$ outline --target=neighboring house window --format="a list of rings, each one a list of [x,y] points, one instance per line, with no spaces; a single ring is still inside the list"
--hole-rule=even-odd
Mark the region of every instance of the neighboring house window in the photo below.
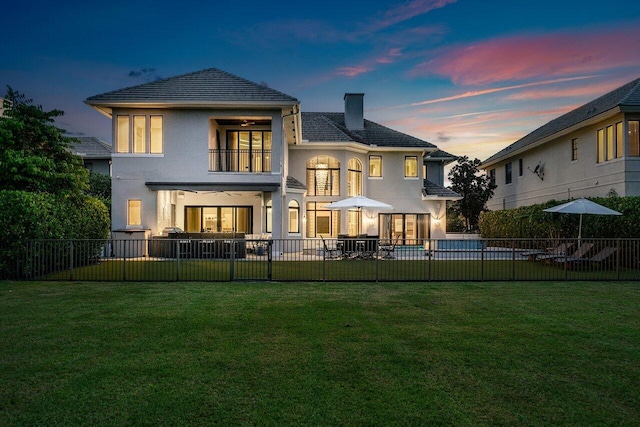
[[[512,163],[507,163],[505,166],[505,184],[511,184],[512,182]]]
[[[163,117],[156,115],[152,116],[138,115],[131,117],[127,115],[117,116],[116,123],[117,128],[116,133],[116,153],[155,154],[162,154],[163,150]]]
[[[229,131],[227,134],[227,149],[218,149],[211,150],[213,155],[221,157],[212,160],[213,165],[225,164],[221,170],[237,172],[271,172],[271,160],[272,136],[270,131]],[[210,168],[216,171],[220,169]]]
[[[639,133],[640,121],[628,121],[628,132],[629,156],[637,157],[640,156],[640,142]]]
[[[329,210],[325,208],[326,203],[307,202],[307,237],[315,238],[320,236],[327,237],[337,237],[340,229],[340,212],[335,210]]]
[[[132,226],[142,226],[141,215],[141,200],[131,199],[127,203],[127,225]]]
[[[519,176],[523,176],[523,160],[521,157],[519,160]]]
[[[373,155],[369,156],[369,177],[382,177],[382,156],[378,155]]]
[[[348,191],[348,197],[362,195],[362,169],[361,162],[357,159],[353,158],[348,161],[348,173],[347,177]]]
[[[601,129],[597,131],[597,163],[601,163],[605,161],[605,154],[606,156],[605,147],[605,129]]]
[[[623,128],[623,124],[622,122],[618,122],[615,126],[616,126],[616,158],[620,158],[624,156],[624,143]]]
[[[307,161],[307,191],[309,196],[340,196],[340,163],[335,158],[327,156],[318,156]]]
[[[300,233],[299,224],[299,214],[300,208],[298,202],[294,200],[289,202],[288,210],[289,212],[289,233]]]
[[[607,152],[607,155],[606,160],[611,160],[615,158],[616,157],[615,152],[616,144],[615,146],[614,133],[614,129],[612,125],[606,127]]]
[[[418,176],[418,163],[417,156],[406,156],[405,159],[405,178],[417,178]]]
[[[578,140],[579,139],[575,138],[571,140],[571,160],[573,161],[578,160]]]
[[[272,202],[272,201],[271,200],[267,202],[266,209],[266,230],[267,234],[272,232],[273,224]]]
[[[495,169],[491,169],[490,171],[489,169],[489,178],[492,185],[495,185],[496,183],[496,171]]]

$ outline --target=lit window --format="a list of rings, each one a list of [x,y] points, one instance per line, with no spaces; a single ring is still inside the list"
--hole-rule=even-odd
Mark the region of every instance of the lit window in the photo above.
[[[607,155],[606,159],[611,160],[615,158],[615,150],[614,131],[613,126],[607,126],[606,130],[607,148]]]
[[[601,129],[597,131],[597,163],[601,163],[605,161],[605,133],[604,129]]]
[[[273,218],[272,203],[270,199],[267,203],[266,210],[266,230],[264,230],[268,233],[272,233],[273,223]]]
[[[628,121],[628,132],[629,156],[637,157],[640,156],[640,146],[639,129],[640,121]]]
[[[618,122],[617,124],[616,122],[616,158],[620,158],[624,156],[624,145],[623,128],[623,124],[622,122]]]
[[[163,151],[163,116],[150,116],[150,153],[155,154],[161,154]]]
[[[289,202],[289,233],[300,233],[299,226],[299,212],[300,210],[298,202],[294,200]]]
[[[129,116],[117,116],[117,126],[116,149],[117,153],[129,153]]]
[[[133,125],[133,153],[146,153],[146,116],[134,116]]]
[[[138,226],[142,225],[141,216],[141,200],[128,200],[127,211],[127,225],[132,226]]]
[[[577,138],[573,138],[571,142],[571,160],[573,161],[578,160],[578,140]]]
[[[505,184],[511,184],[512,182],[512,163],[507,163],[505,166]]]
[[[340,162],[334,158],[327,156],[318,156],[307,161],[307,191],[309,196],[340,196]]]
[[[405,159],[405,177],[409,178],[413,178],[418,177],[418,165],[417,156],[406,156]]]
[[[348,189],[348,197],[362,195],[362,167],[360,161],[357,159],[353,158],[348,161],[348,173],[347,179]]]
[[[382,177],[382,157],[378,155],[373,155],[369,157],[369,177]]]

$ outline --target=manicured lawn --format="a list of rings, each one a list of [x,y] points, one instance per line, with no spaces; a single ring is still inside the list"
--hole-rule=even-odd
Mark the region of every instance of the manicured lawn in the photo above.
[[[637,425],[640,417],[640,290],[638,282],[560,282],[460,283],[306,283],[292,282],[172,283],[0,282],[0,425],[434,425]]]

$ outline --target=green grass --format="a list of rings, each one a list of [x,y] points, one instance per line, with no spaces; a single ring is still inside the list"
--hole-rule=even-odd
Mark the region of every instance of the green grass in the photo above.
[[[560,282],[462,283],[304,283],[296,282],[170,283],[0,282],[0,425],[468,425],[638,425],[640,413],[640,283]]]
[[[433,261],[422,259],[418,260],[336,260],[318,261],[280,260],[272,262],[272,279],[278,281],[455,281],[492,280],[640,280],[640,269],[610,269],[592,268],[566,271],[560,266],[522,260],[443,260]],[[42,278],[48,280],[151,281],[228,281],[231,277],[231,260],[130,260],[125,262],[119,260],[104,260],[97,264],[54,273]],[[268,276],[268,261],[264,258],[260,260],[236,260],[233,266],[233,279],[266,280]]]

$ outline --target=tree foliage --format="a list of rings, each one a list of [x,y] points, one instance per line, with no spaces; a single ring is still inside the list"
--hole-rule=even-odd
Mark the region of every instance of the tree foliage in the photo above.
[[[465,227],[467,231],[477,230],[479,221],[480,213],[486,210],[485,206],[487,201],[493,196],[496,186],[489,178],[486,174],[481,174],[479,170],[479,166],[482,162],[478,159],[470,160],[466,155],[458,158],[457,163],[450,171],[448,175],[451,184],[450,189],[462,196],[463,198],[451,204],[451,211],[465,218]]]
[[[34,105],[31,99],[8,87],[3,106],[5,115],[0,118],[0,190],[12,190],[58,194],[80,193],[88,189],[88,172],[83,166],[82,159],[70,152],[68,148],[73,139],[63,135],[63,131],[54,125],[55,118],[64,115],[61,110],[44,111],[40,105]]]

